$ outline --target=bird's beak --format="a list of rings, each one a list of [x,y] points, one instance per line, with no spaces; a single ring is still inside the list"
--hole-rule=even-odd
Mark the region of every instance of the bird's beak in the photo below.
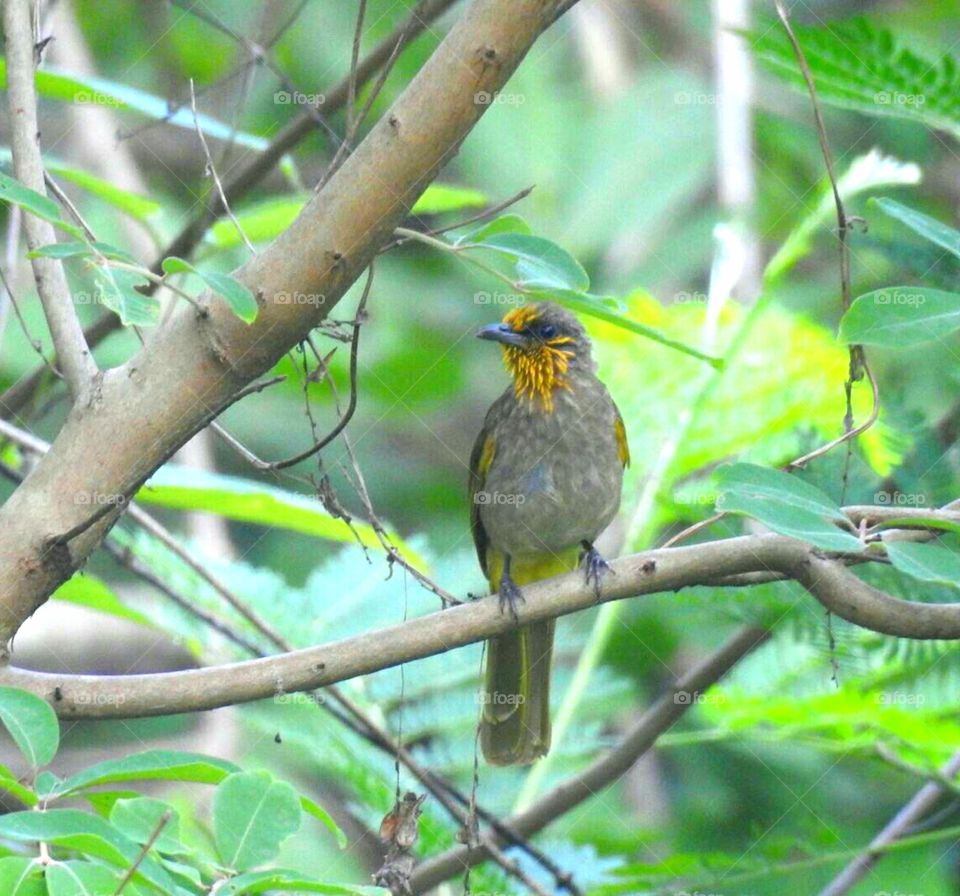
[[[527,343],[526,337],[512,329],[509,325],[501,323],[496,323],[482,327],[476,334],[477,338],[494,341],[507,345],[519,347],[524,347]]]

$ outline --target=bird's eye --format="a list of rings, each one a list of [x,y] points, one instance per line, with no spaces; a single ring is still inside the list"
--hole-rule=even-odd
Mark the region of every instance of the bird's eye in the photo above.
[[[556,334],[556,327],[548,324],[543,326],[540,330],[540,334],[542,338],[547,339],[553,338]]]

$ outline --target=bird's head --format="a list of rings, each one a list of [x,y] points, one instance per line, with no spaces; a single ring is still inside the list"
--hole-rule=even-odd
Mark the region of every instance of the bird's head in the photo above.
[[[500,323],[488,325],[480,329],[476,335],[480,338],[499,342],[503,350],[505,363],[512,376],[517,397],[539,402],[545,410],[552,411],[554,394],[557,389],[570,389],[569,377],[575,370],[593,370],[589,340],[584,329],[574,315],[551,301],[522,305],[509,311]]]

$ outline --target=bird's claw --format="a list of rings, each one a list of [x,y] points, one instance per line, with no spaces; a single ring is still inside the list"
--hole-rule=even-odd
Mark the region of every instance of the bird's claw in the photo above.
[[[582,556],[582,562],[585,572],[585,579],[588,587],[592,582],[597,600],[601,597],[602,578],[608,573],[613,574],[612,568],[592,544],[584,543],[584,552]]]
[[[518,621],[517,604],[525,602],[521,589],[505,573],[501,578],[499,589],[499,602],[500,612],[509,611],[514,621]]]

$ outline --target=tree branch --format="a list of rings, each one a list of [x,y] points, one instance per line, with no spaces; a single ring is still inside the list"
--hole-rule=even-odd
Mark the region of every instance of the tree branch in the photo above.
[[[7,85],[11,130],[11,143],[14,175],[23,184],[38,193],[46,195],[44,172],[40,151],[36,93],[34,84],[35,48],[30,0],[10,0],[4,4],[3,21],[6,41]],[[61,263],[58,259],[39,257],[31,259],[38,292],[57,355],[58,361],[74,403],[78,405],[86,401],[93,386],[97,369],[86,343]],[[24,229],[28,246],[32,250],[57,241],[52,224],[27,212],[24,216]]]
[[[282,157],[313,132],[317,121],[303,111],[292,123],[278,133],[266,150],[241,166],[223,184],[223,197],[218,193],[180,232],[160,254],[152,266],[153,273],[161,273],[160,262],[169,256],[189,257],[210,224],[224,213],[224,201],[234,203],[248,193],[267,176]],[[381,68],[385,66],[457,0],[421,0],[402,24],[375,47],[358,66],[356,75],[358,87],[364,84]],[[0,394],[0,417],[9,419],[22,409],[46,379],[47,367],[40,366]],[[94,347],[122,327],[119,317],[107,312],[84,331],[88,346]],[[348,92],[349,74],[325,93],[324,112],[330,116],[345,104]]]
[[[326,686],[500,635],[521,626],[552,619],[597,605],[594,588],[586,583],[580,571],[524,586],[525,602],[514,617],[500,612],[498,602],[491,597],[336,642],[251,661],[171,673],[106,677],[44,673],[9,668],[0,675],[0,685],[23,687],[47,699],[63,718],[126,718],[205,710]],[[751,572],[779,572],[802,583],[823,605],[845,619],[878,632],[915,639],[960,639],[960,603],[924,604],[896,599],[862,582],[839,561],[826,559],[812,546],[778,535],[742,536],[687,547],[653,550],[612,561],[614,573],[605,580],[600,602],[681,589]]]
[[[379,249],[489,106],[476,102],[478,92],[495,93],[505,83],[552,17],[557,0],[475,0],[390,109],[282,236],[233,274],[259,296],[258,320],[249,325],[239,320],[221,299],[207,292],[200,301],[210,309],[205,317],[186,307],[133,360],[104,374],[92,412],[70,417],[37,468],[0,510],[0,642],[8,641],[19,626],[86,558],[118,516],[114,513],[101,514],[91,526],[89,508],[75,501],[80,490],[106,499],[125,495],[233,400],[243,386],[266,371],[325,318]],[[287,304],[281,299],[294,291],[316,297],[316,303]],[[110,433],[111,452],[102,451],[104,434]]]

